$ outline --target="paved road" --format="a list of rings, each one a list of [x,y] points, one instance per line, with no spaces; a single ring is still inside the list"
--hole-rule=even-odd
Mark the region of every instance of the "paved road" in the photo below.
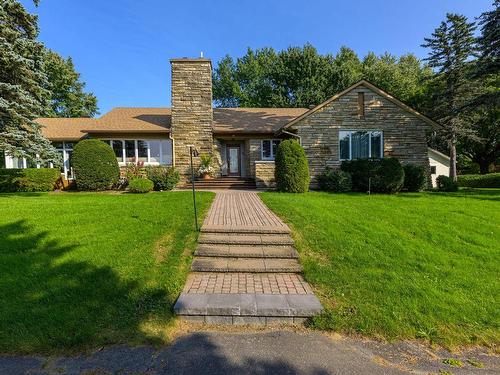
[[[243,333],[201,332],[189,334],[178,339],[172,345],[157,349],[150,347],[111,347],[86,355],[50,358],[36,357],[0,356],[0,374],[16,375],[21,374],[80,374],[93,375],[116,374],[148,374],[303,374],[312,375],[335,374],[398,374],[411,372],[418,374],[437,373],[441,370],[448,370],[455,374],[470,374],[476,371],[481,374],[492,374],[499,373],[500,369],[498,358],[478,352],[468,352],[465,356],[459,357],[464,363],[464,367],[458,370],[442,363],[451,354],[431,352],[425,347],[410,343],[386,344],[346,338],[333,339],[319,333],[280,331],[265,332]],[[466,363],[466,359],[472,357],[481,361],[486,368],[477,369]]]

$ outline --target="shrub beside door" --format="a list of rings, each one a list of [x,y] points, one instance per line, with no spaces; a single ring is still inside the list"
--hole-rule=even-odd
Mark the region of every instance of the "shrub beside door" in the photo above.
[[[298,193],[307,192],[309,188],[310,179],[308,163],[304,150],[296,140],[285,140],[279,144],[275,160],[275,174],[277,191]]]

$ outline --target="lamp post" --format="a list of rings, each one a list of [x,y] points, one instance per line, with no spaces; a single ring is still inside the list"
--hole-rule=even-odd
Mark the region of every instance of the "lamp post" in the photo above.
[[[198,226],[197,211],[196,197],[195,190],[195,183],[194,172],[193,161],[193,157],[198,157],[199,155],[198,151],[194,148],[194,145],[189,145],[190,161],[191,172],[192,184],[192,190],[193,200],[194,210],[195,228],[197,232],[199,230]]]

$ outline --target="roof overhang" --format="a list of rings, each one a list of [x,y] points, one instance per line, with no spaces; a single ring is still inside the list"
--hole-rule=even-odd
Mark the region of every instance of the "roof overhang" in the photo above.
[[[149,134],[160,133],[169,134],[171,130],[167,129],[150,130],[142,129],[126,129],[128,130],[120,129],[85,129],[80,131],[83,133],[92,134],[99,134],[103,133],[110,134],[110,133],[117,134],[128,134],[132,133],[137,134],[137,133],[144,134]]]

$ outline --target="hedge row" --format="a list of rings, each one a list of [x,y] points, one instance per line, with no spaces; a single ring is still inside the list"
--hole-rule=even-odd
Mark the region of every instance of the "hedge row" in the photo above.
[[[60,177],[60,172],[58,169],[44,168],[29,168],[25,169],[0,169],[0,192],[35,192],[52,191],[57,181]]]
[[[483,175],[477,174],[463,175],[459,175],[457,178],[458,185],[462,187],[479,188],[500,188],[500,173],[492,173]]]

